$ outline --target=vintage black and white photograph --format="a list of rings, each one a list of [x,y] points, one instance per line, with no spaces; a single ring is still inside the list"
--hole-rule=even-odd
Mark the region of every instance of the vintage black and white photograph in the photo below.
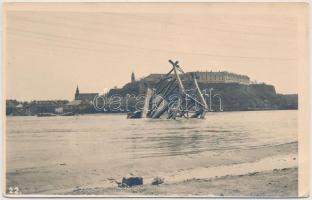
[[[308,3],[180,3],[126,3],[102,3],[4,3],[3,8],[3,30],[4,128],[4,196],[15,197],[49,196],[110,197],[305,197],[309,195],[307,170],[308,104]]]

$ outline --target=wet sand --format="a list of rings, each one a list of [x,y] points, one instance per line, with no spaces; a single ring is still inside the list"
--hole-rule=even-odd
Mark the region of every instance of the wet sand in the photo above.
[[[71,195],[103,195],[138,196],[229,196],[239,196],[254,197],[258,196],[265,197],[296,197],[298,188],[298,169],[296,168],[286,168],[260,172],[256,172],[243,175],[238,175],[234,176],[230,175],[208,179],[196,179],[196,178],[173,184],[164,184],[156,186],[148,185],[129,188],[102,188],[98,187],[94,188],[87,188],[83,189],[77,188],[73,191],[64,194]]]
[[[187,167],[191,158],[187,162],[186,158],[181,156],[182,162],[174,164],[182,166],[178,170],[170,171],[164,171],[161,163],[158,165],[161,172],[153,171],[155,176],[149,175],[145,175],[135,170],[123,176],[143,176],[145,185],[131,188],[118,188],[116,182],[122,180],[122,175],[112,175],[118,174],[115,170],[108,173],[100,170],[84,171],[86,167],[94,169],[95,166],[83,166],[80,168],[74,168],[65,163],[61,163],[56,166],[49,166],[41,168],[31,169],[22,169],[7,173],[7,186],[18,184],[24,194],[72,195],[120,195],[124,196],[157,195],[183,196],[188,195],[211,196],[218,196],[222,195],[227,196],[296,196],[298,180],[297,175],[297,142],[287,144],[244,150],[239,150],[225,151],[217,156],[200,157],[201,167]],[[165,178],[165,184],[157,186],[151,186],[151,181],[156,175]],[[170,165],[170,158],[164,164]],[[151,165],[153,163],[146,163],[146,167]],[[145,166],[137,166],[141,169]],[[97,167],[101,165],[94,163]]]

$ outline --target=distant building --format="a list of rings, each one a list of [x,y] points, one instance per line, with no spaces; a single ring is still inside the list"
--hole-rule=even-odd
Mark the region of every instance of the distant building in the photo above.
[[[98,93],[80,93],[79,91],[79,87],[77,86],[74,100],[78,100],[85,101],[91,103],[92,103],[95,97],[99,95]]]
[[[79,88],[77,85],[76,91],[74,97],[75,97],[74,100],[68,103],[64,106],[64,112],[83,113],[94,113],[95,111],[93,104],[94,98],[100,94],[96,93],[80,93]]]
[[[37,114],[38,113],[54,113],[56,108],[59,106],[58,102],[53,100],[42,100],[38,101],[32,101],[30,104],[29,108],[31,113]]]
[[[135,76],[134,72],[132,72],[131,77],[131,82],[135,82]]]
[[[21,103],[17,105],[16,108],[22,109],[23,107],[23,103],[22,105]]]
[[[248,76],[244,75],[237,74],[225,71],[218,72],[214,72],[210,71],[211,72],[206,71],[208,72],[190,72],[185,74],[195,73],[195,74],[197,78],[198,82],[211,83],[235,83],[246,84],[250,84],[250,79]]]
[[[148,82],[154,82],[160,80],[161,78],[164,74],[151,74],[149,75],[142,80],[144,80]]]
[[[82,101],[80,100],[76,100],[72,101],[66,104],[66,106],[78,106],[82,104]]]
[[[64,113],[64,107],[63,106],[61,107],[56,107],[55,109],[55,113],[62,114],[60,113]]]
[[[89,102],[84,100],[73,100],[65,105],[63,111],[64,109],[64,112],[81,113],[90,113],[94,112],[94,108],[92,104],[92,103]]]
[[[227,72],[228,71],[215,72],[209,71],[211,72],[202,72],[196,71],[198,72],[188,72],[181,76],[182,80],[184,78],[190,77],[190,75],[195,74],[198,82],[207,83],[235,83],[246,84],[250,84],[250,79],[248,76]],[[151,74],[143,79],[146,81],[149,82],[154,82],[160,79],[164,74]]]

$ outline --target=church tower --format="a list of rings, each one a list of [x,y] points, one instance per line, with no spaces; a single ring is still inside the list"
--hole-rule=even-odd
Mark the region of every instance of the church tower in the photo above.
[[[79,98],[79,89],[77,84],[77,86],[75,96],[75,100],[78,100]]]
[[[132,72],[131,77],[131,82],[135,82],[135,76],[134,72]]]

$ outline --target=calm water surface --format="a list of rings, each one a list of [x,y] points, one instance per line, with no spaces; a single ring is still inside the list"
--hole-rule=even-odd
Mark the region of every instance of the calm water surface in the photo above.
[[[83,173],[91,175],[90,169],[101,169],[106,174],[122,176],[129,168],[139,170],[142,174],[154,173],[157,166],[148,166],[149,161],[152,165],[164,165],[168,161],[181,166],[181,156],[191,156],[196,165],[201,165],[201,156],[207,154],[215,154],[229,150],[242,150],[273,146],[297,141],[297,111],[255,111],[251,112],[238,112],[208,113],[205,120],[194,119],[164,120],[140,119],[126,119],[126,115],[112,114],[88,115],[61,117],[7,117],[7,137],[6,142],[7,168],[9,173],[17,170],[36,169],[48,172],[52,167],[65,163],[68,168],[72,166],[73,170],[83,170],[76,173]],[[29,178],[37,176],[34,171],[29,171],[33,173]],[[84,183],[90,177],[85,175]],[[168,165],[168,171],[174,165]],[[57,171],[57,167],[51,171]]]

